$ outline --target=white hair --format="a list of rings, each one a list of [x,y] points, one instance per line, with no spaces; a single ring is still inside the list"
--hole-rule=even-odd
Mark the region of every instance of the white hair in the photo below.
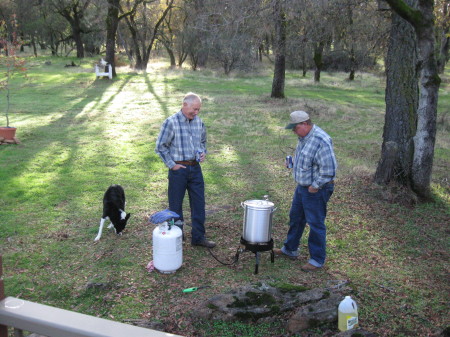
[[[195,101],[199,101],[201,103],[202,101],[199,95],[198,95],[194,93],[190,92],[191,93],[186,94],[183,99],[183,105],[184,103],[188,104],[192,104]]]

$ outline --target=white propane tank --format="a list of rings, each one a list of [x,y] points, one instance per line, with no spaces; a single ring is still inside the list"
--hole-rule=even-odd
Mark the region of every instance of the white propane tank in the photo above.
[[[341,301],[338,307],[338,327],[340,331],[345,331],[353,329],[358,327],[358,312],[356,302],[349,296],[345,296],[344,300]]]
[[[153,231],[153,260],[154,266],[160,273],[174,273],[182,264],[182,230],[176,225],[169,226],[167,222],[163,222],[157,226]]]

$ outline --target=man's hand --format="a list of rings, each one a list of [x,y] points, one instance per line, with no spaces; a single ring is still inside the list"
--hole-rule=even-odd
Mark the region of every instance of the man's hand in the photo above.
[[[204,161],[206,157],[205,151],[204,153],[203,151],[200,155],[200,162],[204,162]]]
[[[310,185],[308,188],[309,193],[316,193],[320,190],[316,188],[315,188]]]
[[[186,166],[179,164],[175,164],[172,168],[173,171],[176,171],[182,168],[186,168]]]

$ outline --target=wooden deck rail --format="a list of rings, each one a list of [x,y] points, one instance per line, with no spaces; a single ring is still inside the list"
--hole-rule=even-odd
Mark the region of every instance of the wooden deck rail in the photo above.
[[[4,289],[3,276],[2,261],[2,257],[0,254],[0,301],[2,301],[5,297]],[[7,328],[5,325],[1,325],[0,323],[0,337],[7,337]]]
[[[126,324],[57,308],[12,297],[5,297],[2,276],[2,258],[0,255],[0,337],[8,337],[8,327],[13,327],[15,336],[23,336],[23,331],[28,331],[51,337],[170,337],[168,336],[176,337],[177,335],[167,333]]]

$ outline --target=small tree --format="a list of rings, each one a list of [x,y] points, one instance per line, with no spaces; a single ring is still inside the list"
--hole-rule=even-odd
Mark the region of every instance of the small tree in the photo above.
[[[6,90],[6,108],[5,112],[6,122],[6,127],[9,127],[10,96],[11,94],[11,81],[15,74],[22,73],[26,70],[24,66],[25,62],[23,58],[18,57],[16,52],[22,44],[22,41],[17,33],[17,24],[16,15],[12,15],[10,24],[3,20],[0,23],[0,45],[1,49],[0,56],[0,66],[2,71],[4,71],[4,77],[0,81],[0,90]]]

